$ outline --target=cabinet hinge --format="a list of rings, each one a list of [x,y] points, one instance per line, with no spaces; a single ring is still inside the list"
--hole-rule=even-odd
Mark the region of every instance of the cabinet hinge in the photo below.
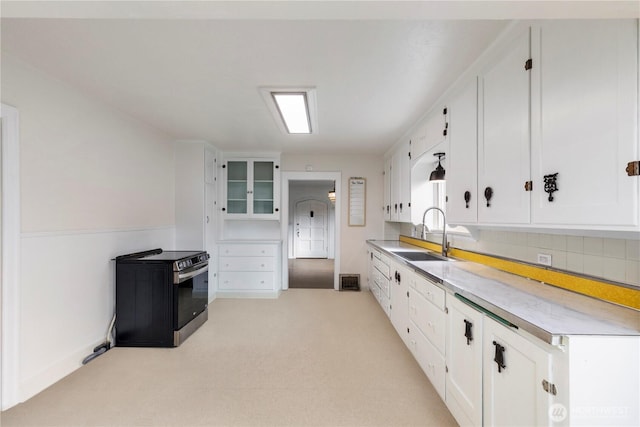
[[[525,70],[529,70],[532,69],[532,59],[528,59],[525,63]]]
[[[551,383],[546,380],[543,380],[542,382],[542,386],[545,391],[546,392],[555,396],[556,394],[557,396],[557,389],[555,384]]]
[[[532,181],[526,181],[524,185],[525,192],[526,191],[532,191],[533,189],[533,185]]]
[[[632,161],[627,164],[626,171],[628,176],[640,176],[640,161]]]

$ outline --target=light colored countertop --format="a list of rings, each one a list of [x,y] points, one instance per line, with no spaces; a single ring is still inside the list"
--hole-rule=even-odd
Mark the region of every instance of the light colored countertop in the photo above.
[[[640,312],[515,275],[476,263],[465,261],[408,261],[393,253],[393,251],[412,251],[431,252],[422,248],[398,241],[371,240],[367,242],[395,260],[412,268],[418,273],[435,282],[451,292],[456,293],[548,343],[559,344],[562,336],[579,335],[597,335],[640,336]]]

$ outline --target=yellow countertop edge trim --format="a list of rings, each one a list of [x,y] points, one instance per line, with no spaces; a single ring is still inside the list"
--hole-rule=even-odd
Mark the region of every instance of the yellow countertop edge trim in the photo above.
[[[449,252],[450,256],[482,264],[521,276],[596,298],[640,310],[640,291],[612,284],[557,271],[549,270],[517,262],[452,248]],[[424,241],[406,236],[400,236],[400,241],[434,251],[441,251],[441,245]]]

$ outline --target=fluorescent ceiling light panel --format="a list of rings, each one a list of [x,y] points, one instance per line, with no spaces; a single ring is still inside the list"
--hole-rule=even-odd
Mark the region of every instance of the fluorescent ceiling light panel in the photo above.
[[[299,135],[319,134],[319,130],[317,114],[317,92],[315,87],[309,86],[263,86],[258,88],[265,103],[273,118],[275,123],[282,133],[292,135],[298,134]]]
[[[311,127],[310,118],[306,92],[271,92],[271,93],[288,133],[293,134],[311,134]]]

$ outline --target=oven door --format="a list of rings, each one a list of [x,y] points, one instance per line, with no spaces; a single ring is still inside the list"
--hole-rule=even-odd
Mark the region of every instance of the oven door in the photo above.
[[[174,282],[174,330],[178,330],[206,309],[208,302],[208,262],[203,266],[202,264],[191,269],[176,274]]]

